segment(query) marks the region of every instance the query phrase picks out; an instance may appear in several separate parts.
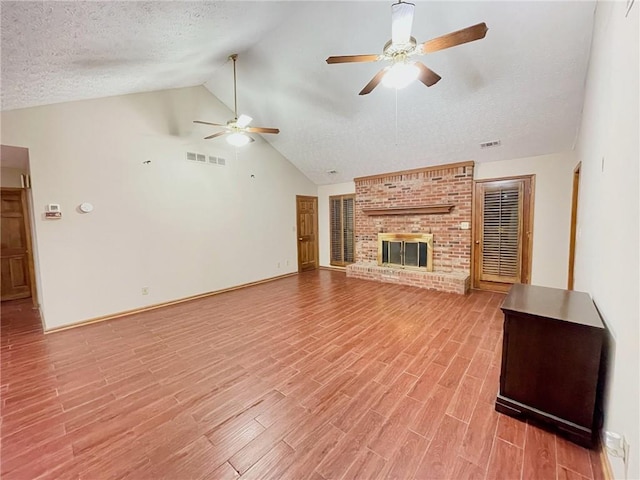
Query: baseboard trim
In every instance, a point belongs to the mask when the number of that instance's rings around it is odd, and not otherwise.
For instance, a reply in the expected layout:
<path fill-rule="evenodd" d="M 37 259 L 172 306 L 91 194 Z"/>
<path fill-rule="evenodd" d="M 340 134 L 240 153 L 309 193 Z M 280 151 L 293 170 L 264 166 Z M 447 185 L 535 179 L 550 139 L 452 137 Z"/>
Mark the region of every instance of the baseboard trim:
<path fill-rule="evenodd" d="M 346 273 L 346 267 L 326 266 L 319 266 L 319 270 L 335 271 L 337 272 Z"/>
<path fill-rule="evenodd" d="M 613 475 L 611 465 L 607 453 L 606 448 L 601 441 L 600 452 L 600 462 L 602 469 L 603 475 L 605 480 L 615 480 Z"/>
<path fill-rule="evenodd" d="M 268 278 L 261 280 L 223 289 L 187 297 L 179 299 L 120 312 L 108 315 L 97 317 L 72 324 L 50 329 L 44 329 L 44 334 L 49 334 L 80 327 L 109 320 L 123 317 L 174 305 L 204 298 L 228 292 L 253 286 L 278 280 L 299 274 L 296 272 L 290 273 Z"/>

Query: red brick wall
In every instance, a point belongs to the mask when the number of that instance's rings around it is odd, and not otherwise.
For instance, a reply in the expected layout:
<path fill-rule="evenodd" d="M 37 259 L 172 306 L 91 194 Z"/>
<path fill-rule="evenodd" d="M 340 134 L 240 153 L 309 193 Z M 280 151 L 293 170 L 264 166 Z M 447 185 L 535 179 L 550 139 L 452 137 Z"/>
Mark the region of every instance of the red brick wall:
<path fill-rule="evenodd" d="M 377 234 L 382 232 L 405 233 L 432 233 L 434 241 L 434 271 L 469 273 L 471 253 L 471 230 L 460 230 L 460 222 L 472 222 L 473 163 L 455 164 L 402 173 L 390 173 L 382 176 L 355 178 L 356 194 L 355 211 L 356 263 L 377 264 Z M 420 214 L 371 216 L 363 213 L 363 208 L 380 208 L 431 205 L 435 204 L 453 204 L 454 208 L 447 214 Z"/>

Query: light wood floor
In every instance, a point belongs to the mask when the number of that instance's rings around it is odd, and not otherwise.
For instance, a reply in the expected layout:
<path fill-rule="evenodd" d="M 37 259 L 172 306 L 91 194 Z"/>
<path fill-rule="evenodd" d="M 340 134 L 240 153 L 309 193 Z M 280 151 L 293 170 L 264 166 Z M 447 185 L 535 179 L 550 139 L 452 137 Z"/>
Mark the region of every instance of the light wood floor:
<path fill-rule="evenodd" d="M 193 478 L 354 479 L 602 479 L 596 454 L 532 426 L 496 413 L 493 406 L 498 385 L 502 317 L 499 308 L 503 295 L 481 292 L 460 296 L 346 278 L 342 273 L 321 270 L 162 309 L 44 336 L 27 300 L 2 303 L 1 355 L 2 428 L 1 479 L 189 479 Z"/>

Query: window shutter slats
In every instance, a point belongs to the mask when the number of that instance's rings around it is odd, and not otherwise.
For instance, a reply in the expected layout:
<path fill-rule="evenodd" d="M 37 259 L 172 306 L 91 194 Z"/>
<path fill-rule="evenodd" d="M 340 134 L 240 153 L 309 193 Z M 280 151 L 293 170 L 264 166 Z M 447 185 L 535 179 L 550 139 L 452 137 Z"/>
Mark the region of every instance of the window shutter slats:
<path fill-rule="evenodd" d="M 521 243 L 519 235 L 522 211 L 522 190 L 519 185 L 506 188 L 487 189 L 484 193 L 483 208 L 482 277 L 495 280 L 498 276 L 506 281 L 518 281 L 521 250 Z"/>
<path fill-rule="evenodd" d="M 330 198 L 330 228 L 331 232 L 330 239 L 331 262 L 337 261 L 338 262 L 342 260 L 341 249 L 341 203 L 340 199 Z"/>
<path fill-rule="evenodd" d="M 354 198 L 351 197 L 347 198 L 343 198 L 343 228 L 344 226 L 343 235 L 343 261 L 347 263 L 353 263 L 354 261 Z"/>
<path fill-rule="evenodd" d="M 354 195 L 330 196 L 330 247 L 331 251 L 330 258 L 332 265 L 344 266 L 355 261 L 355 242 L 354 237 L 355 223 L 354 219 L 355 199 Z"/>

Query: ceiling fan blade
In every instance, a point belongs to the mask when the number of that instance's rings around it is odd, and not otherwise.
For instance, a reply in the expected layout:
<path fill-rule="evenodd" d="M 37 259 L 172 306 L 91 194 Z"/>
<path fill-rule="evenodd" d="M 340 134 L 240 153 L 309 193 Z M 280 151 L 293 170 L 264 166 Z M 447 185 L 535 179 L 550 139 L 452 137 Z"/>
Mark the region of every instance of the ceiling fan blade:
<path fill-rule="evenodd" d="M 195 120 L 197 121 L 193 121 L 193 123 L 204 124 L 204 125 L 219 126 L 227 126 L 223 124 L 222 124 L 207 122 L 203 121 L 199 121 Z"/>
<path fill-rule="evenodd" d="M 415 4 L 402 2 L 402 1 L 392 5 L 392 44 L 396 45 L 406 44 L 410 41 Z"/>
<path fill-rule="evenodd" d="M 247 115 L 243 114 L 237 119 L 236 123 L 238 127 L 243 128 L 249 125 L 253 118 Z"/>
<path fill-rule="evenodd" d="M 373 62 L 379 60 L 380 55 L 370 54 L 372 55 L 360 55 L 338 56 L 332 56 L 327 58 L 326 61 L 329 64 L 342 63 L 365 62 Z"/>
<path fill-rule="evenodd" d="M 359 95 L 364 95 L 368 94 L 379 84 L 386 73 L 389 67 L 386 67 L 377 73 L 372 79 L 359 93 Z"/>
<path fill-rule="evenodd" d="M 219 132 L 214 134 L 213 134 L 204 138 L 205 139 L 210 139 L 218 137 L 223 135 L 229 132 Z"/>
<path fill-rule="evenodd" d="M 246 131 L 252 133 L 263 133 L 278 134 L 280 129 L 276 128 L 254 127 L 253 127 L 248 127 L 250 128 L 246 128 Z"/>
<path fill-rule="evenodd" d="M 420 72 L 418 78 L 422 83 L 429 87 L 437 83 L 441 78 L 438 74 L 433 71 L 420 62 L 415 62 L 415 65 L 419 68 Z"/>
<path fill-rule="evenodd" d="M 448 48 L 484 38 L 488 29 L 484 22 L 479 24 L 441 36 L 423 43 L 422 46 L 422 53 L 431 53 Z"/>

